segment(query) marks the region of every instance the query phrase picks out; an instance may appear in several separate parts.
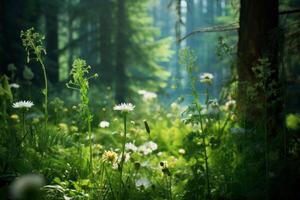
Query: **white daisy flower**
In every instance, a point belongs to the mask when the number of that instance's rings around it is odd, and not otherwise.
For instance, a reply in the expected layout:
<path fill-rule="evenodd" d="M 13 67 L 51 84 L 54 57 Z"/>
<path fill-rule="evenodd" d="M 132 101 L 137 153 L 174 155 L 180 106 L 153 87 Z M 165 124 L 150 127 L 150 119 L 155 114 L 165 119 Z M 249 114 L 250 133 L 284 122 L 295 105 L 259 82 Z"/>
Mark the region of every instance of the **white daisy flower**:
<path fill-rule="evenodd" d="M 200 82 L 202 83 L 211 84 L 213 80 L 214 76 L 210 73 L 204 73 L 200 75 Z"/>
<path fill-rule="evenodd" d="M 12 107 L 15 108 L 30 108 L 34 105 L 32 101 L 21 101 L 13 103 Z"/>
<path fill-rule="evenodd" d="M 131 143 L 126 143 L 125 145 L 125 149 L 129 151 L 136 152 L 138 149 L 134 144 L 130 142 Z"/>
<path fill-rule="evenodd" d="M 102 128 L 108 128 L 110 125 L 111 124 L 107 121 L 102 121 L 99 123 L 99 127 Z"/>
<path fill-rule="evenodd" d="M 113 109 L 117 111 L 121 111 L 123 114 L 123 112 L 126 113 L 133 111 L 135 107 L 132 103 L 120 103 L 122 104 L 115 105 Z"/>
<path fill-rule="evenodd" d="M 146 178 L 141 178 L 137 180 L 136 181 L 136 187 L 140 188 L 144 188 L 144 189 L 148 188 L 151 184 L 149 180 Z"/>
<path fill-rule="evenodd" d="M 17 89 L 21 86 L 20 85 L 16 83 L 13 83 L 9 84 L 10 88 L 14 88 Z"/>

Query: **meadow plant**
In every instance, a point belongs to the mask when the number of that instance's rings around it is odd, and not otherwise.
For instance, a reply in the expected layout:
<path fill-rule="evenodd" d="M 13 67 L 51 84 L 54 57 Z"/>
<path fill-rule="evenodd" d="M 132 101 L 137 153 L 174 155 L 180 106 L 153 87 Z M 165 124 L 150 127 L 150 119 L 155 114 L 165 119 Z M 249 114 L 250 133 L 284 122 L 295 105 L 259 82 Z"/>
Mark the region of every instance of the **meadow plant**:
<path fill-rule="evenodd" d="M 26 135 L 25 117 L 26 111 L 27 111 L 34 105 L 33 102 L 29 101 L 20 101 L 13 103 L 12 107 L 16 109 L 20 109 L 22 114 L 22 135 L 21 144 L 24 139 L 25 139 Z"/>
<path fill-rule="evenodd" d="M 123 186 L 123 167 L 125 159 L 126 138 L 127 136 L 127 115 L 128 113 L 133 111 L 135 107 L 133 104 L 129 103 L 120 103 L 122 104 L 115 105 L 113 109 L 116 111 L 122 112 L 121 113 L 123 117 L 124 133 L 122 147 L 121 151 L 122 151 L 120 164 L 119 168 L 120 174 L 120 185 L 119 189 L 120 195 L 120 199 L 122 199 L 122 191 L 121 193 Z"/>
<path fill-rule="evenodd" d="M 71 80 L 66 84 L 68 88 L 73 89 L 80 92 L 80 94 L 81 102 L 79 106 L 81 111 L 83 121 L 85 121 L 87 125 L 88 134 L 89 142 L 89 147 L 90 153 L 89 151 L 90 156 L 89 160 L 90 170 L 92 173 L 93 169 L 93 156 L 92 141 L 91 124 L 93 116 L 92 115 L 89 109 L 89 99 L 88 94 L 89 84 L 89 80 L 92 78 L 97 78 L 99 74 L 94 74 L 88 77 L 91 66 L 87 65 L 85 60 L 78 58 L 76 59 L 75 59 L 73 63 L 73 67 L 71 71 L 72 80 Z"/>
<path fill-rule="evenodd" d="M 22 40 L 22 43 L 27 53 L 27 63 L 28 63 L 32 60 L 34 60 L 38 62 L 41 66 L 43 73 L 44 79 L 44 83 L 45 87 L 42 91 L 42 92 L 44 96 L 44 106 L 43 104 L 45 115 L 45 129 L 47 132 L 48 116 L 48 86 L 47 75 L 45 65 L 42 56 L 46 54 L 46 51 L 43 45 L 43 40 L 46 38 L 42 34 L 35 32 L 34 28 L 31 28 L 25 31 L 21 31 L 21 35 L 20 36 Z"/>

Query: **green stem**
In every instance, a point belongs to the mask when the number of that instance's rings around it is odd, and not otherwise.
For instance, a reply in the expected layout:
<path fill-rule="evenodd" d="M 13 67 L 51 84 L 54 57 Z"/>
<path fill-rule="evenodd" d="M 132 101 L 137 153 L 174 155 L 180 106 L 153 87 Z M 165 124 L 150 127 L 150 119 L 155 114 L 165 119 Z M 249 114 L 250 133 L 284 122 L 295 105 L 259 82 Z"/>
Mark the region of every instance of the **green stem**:
<path fill-rule="evenodd" d="M 122 148 L 122 153 L 120 167 L 120 191 L 119 189 L 120 193 L 120 199 L 122 199 L 122 194 L 121 190 L 122 192 L 123 176 L 122 178 L 123 174 L 123 167 L 125 159 L 125 154 L 124 156 L 125 152 L 126 138 L 127 133 L 126 114 L 126 113 L 123 114 L 124 130 L 124 134 Z"/>
<path fill-rule="evenodd" d="M 25 136 L 25 112 L 23 109 L 22 114 L 22 137 L 20 138 L 24 138 Z"/>
<path fill-rule="evenodd" d="M 32 40 L 30 40 L 30 42 L 35 53 L 37 57 L 37 59 L 41 65 L 43 73 L 44 78 L 45 90 L 43 91 L 44 97 L 44 102 L 45 118 L 45 129 L 47 132 L 48 116 L 48 88 L 47 77 L 46 70 L 45 66 L 41 57 L 41 55 L 39 51 L 36 46 Z"/>
<path fill-rule="evenodd" d="M 89 142 L 90 158 L 90 170 L 93 175 L 93 153 L 92 144 L 92 140 L 91 125 L 91 117 L 89 113 L 88 116 L 88 128 Z"/>

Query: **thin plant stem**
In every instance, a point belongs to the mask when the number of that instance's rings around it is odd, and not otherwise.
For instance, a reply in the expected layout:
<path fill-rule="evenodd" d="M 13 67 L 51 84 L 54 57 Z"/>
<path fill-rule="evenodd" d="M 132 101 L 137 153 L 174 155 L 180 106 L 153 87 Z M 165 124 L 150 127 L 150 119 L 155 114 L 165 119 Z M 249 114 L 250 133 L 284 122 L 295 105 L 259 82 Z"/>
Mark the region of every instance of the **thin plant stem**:
<path fill-rule="evenodd" d="M 124 113 L 123 116 L 124 130 L 124 134 L 122 148 L 121 162 L 120 165 L 120 186 L 119 190 L 120 194 L 120 199 L 122 199 L 122 191 L 123 179 L 122 175 L 123 177 L 123 168 L 125 157 L 124 153 L 125 153 L 126 138 L 127 132 L 127 127 L 126 120 L 127 122 L 126 113 Z"/>
<path fill-rule="evenodd" d="M 30 42 L 35 53 L 37 57 L 36 59 L 38 60 L 41 65 L 43 73 L 45 89 L 43 92 L 44 96 L 44 104 L 45 120 L 45 129 L 47 132 L 48 116 L 48 88 L 47 75 L 45 66 L 40 53 L 39 52 L 36 46 L 32 40 L 30 40 Z"/>
<path fill-rule="evenodd" d="M 92 115 L 88 114 L 88 128 L 89 142 L 90 158 L 90 170 L 93 175 L 93 155 L 92 140 L 91 125 L 91 116 Z"/>
<path fill-rule="evenodd" d="M 22 138 L 24 138 L 26 133 L 25 132 L 25 112 L 26 111 L 22 110 Z M 21 141 L 22 143 L 22 140 Z M 22 147 L 22 144 L 21 145 Z"/>

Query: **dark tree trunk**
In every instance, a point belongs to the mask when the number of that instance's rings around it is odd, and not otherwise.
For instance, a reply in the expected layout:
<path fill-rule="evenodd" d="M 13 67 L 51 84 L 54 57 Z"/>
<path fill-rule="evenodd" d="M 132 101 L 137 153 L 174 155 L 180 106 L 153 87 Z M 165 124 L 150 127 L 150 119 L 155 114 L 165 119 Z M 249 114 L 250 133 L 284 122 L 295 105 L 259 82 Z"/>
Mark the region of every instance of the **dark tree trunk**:
<path fill-rule="evenodd" d="M 283 143 L 280 139 L 282 132 L 282 108 L 280 87 L 278 55 L 279 49 L 279 36 L 280 30 L 278 26 L 278 0 L 241 0 L 239 37 L 238 46 L 238 65 L 237 69 L 239 82 L 238 87 L 237 109 L 243 126 L 251 132 L 247 142 L 252 145 L 257 145 L 261 150 L 256 149 L 251 146 L 254 154 L 258 155 L 261 159 L 257 157 L 254 161 L 249 155 L 244 162 L 257 164 L 257 171 L 265 171 L 265 180 L 261 186 L 252 186 L 259 188 L 265 188 L 260 195 L 266 199 L 285 199 L 285 197 L 279 197 L 278 190 L 271 185 L 271 173 L 280 171 L 278 167 L 284 152 Z M 257 76 L 258 69 L 265 73 L 259 73 L 263 76 Z M 278 158 L 269 158 L 274 154 L 278 155 Z M 253 174 L 254 177 L 260 174 Z M 264 163 L 260 165 L 257 163 Z M 263 63 L 261 59 L 264 59 Z"/>
<path fill-rule="evenodd" d="M 260 106 L 265 100 L 268 105 L 267 114 L 268 112 L 268 124 L 272 123 L 274 126 L 274 120 L 276 120 L 280 114 L 281 108 L 277 103 L 273 103 L 278 100 L 278 97 L 274 95 L 270 95 L 267 97 L 263 90 L 255 88 L 255 84 L 259 82 L 253 71 L 253 67 L 257 65 L 259 59 L 266 58 L 270 64 L 267 70 L 273 70 L 272 74 L 267 83 L 266 88 L 273 80 L 277 85 L 277 89 L 279 84 L 278 47 L 278 43 L 276 35 L 276 32 L 278 28 L 278 0 L 267 0 L 263 1 L 259 0 L 241 0 L 239 37 L 238 46 L 238 75 L 239 79 L 238 98 L 238 108 L 240 112 L 244 114 L 243 120 L 251 127 L 257 125 L 257 122 L 264 122 L 260 120 L 263 117 L 266 110 L 265 106 Z M 249 100 L 249 87 L 253 88 L 257 95 L 253 98 Z"/>
<path fill-rule="evenodd" d="M 101 1 L 100 4 L 100 16 L 99 14 L 100 20 L 100 49 L 99 49 L 101 61 L 100 64 L 100 70 L 99 74 L 101 74 L 102 79 L 104 83 L 111 86 L 113 83 L 113 79 L 115 75 L 114 67 L 114 63 L 113 63 L 115 55 L 114 56 L 113 39 L 113 19 L 114 3 L 110 0 L 106 0 L 108 1 Z"/>
<path fill-rule="evenodd" d="M 47 67 L 48 75 L 49 79 L 52 84 L 57 84 L 59 81 L 59 73 L 58 42 L 58 2 L 56 1 L 46 1 L 45 4 L 45 10 L 46 32 L 46 46 L 47 56 L 46 54 L 47 62 Z"/>
<path fill-rule="evenodd" d="M 122 102 L 127 98 L 125 98 L 128 91 L 127 84 L 128 78 L 126 74 L 126 66 L 127 62 L 126 57 L 126 47 L 128 46 L 127 41 L 127 36 L 126 32 L 128 29 L 127 24 L 127 20 L 126 9 L 125 5 L 127 1 L 125 0 L 118 0 L 117 3 L 117 24 L 116 29 L 117 27 L 116 34 L 116 76 L 115 95 L 115 99 L 118 103 Z"/>

